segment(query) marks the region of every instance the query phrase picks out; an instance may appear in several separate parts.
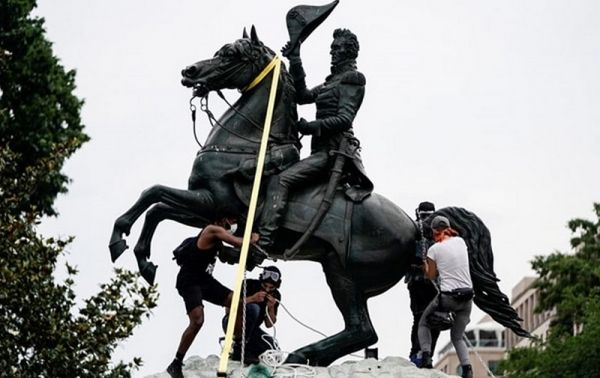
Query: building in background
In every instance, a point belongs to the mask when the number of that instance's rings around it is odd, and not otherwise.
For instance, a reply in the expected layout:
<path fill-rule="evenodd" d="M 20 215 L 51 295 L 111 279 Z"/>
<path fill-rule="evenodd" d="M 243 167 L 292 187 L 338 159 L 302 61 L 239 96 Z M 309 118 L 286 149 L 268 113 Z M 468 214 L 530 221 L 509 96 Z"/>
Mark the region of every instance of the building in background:
<path fill-rule="evenodd" d="M 533 335 L 544 340 L 546 339 L 550 323 L 555 313 L 555 310 L 550 311 L 546 311 L 542 313 L 535 313 L 534 309 L 538 306 L 539 300 L 539 294 L 538 290 L 532 287 L 537 277 L 525 277 L 512 289 L 512 299 L 511 304 L 523 321 L 523 327 Z M 506 330 L 506 344 L 507 350 L 517 347 L 526 347 L 530 345 L 532 341 L 531 339 L 519 337 L 509 330 Z"/>

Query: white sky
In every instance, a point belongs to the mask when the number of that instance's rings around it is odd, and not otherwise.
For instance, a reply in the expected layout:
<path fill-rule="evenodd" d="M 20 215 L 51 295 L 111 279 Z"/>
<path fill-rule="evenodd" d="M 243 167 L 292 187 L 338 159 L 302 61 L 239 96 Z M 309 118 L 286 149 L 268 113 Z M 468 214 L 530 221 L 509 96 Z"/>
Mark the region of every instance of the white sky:
<path fill-rule="evenodd" d="M 600 129 L 600 70 L 600 3 L 596 1 L 406 1 L 392 0 L 371 2 L 344 0 L 304 45 L 302 51 L 309 84 L 316 85 L 328 74 L 331 33 L 337 27 L 348 27 L 358 35 L 362 47 L 357 65 L 367 78 L 366 98 L 355 122 L 355 132 L 362 142 L 364 163 L 378 191 L 412 214 L 419 201 L 430 200 L 439 207 L 457 205 L 478 213 L 492 232 L 497 274 L 502 279 L 501 287 L 507 294 L 522 276 L 531 274 L 529 262 L 533 256 L 568 249 L 567 220 L 576 217 L 592 218 L 592 202 L 599 201 Z M 47 235 L 76 235 L 67 259 L 81 269 L 76 288 L 82 298 L 97 292 L 99 283 L 108 281 L 113 271 L 107 246 L 113 221 L 135 201 L 143 188 L 158 183 L 184 189 L 197 148 L 193 139 L 188 103 L 191 92 L 180 84 L 180 69 L 196 61 L 210 57 L 221 46 L 240 37 L 243 26 L 256 25 L 261 39 L 276 51 L 287 41 L 284 16 L 298 1 L 280 0 L 211 1 L 114 1 L 40 0 L 36 13 L 46 18 L 47 36 L 54 44 L 54 51 L 68 69 L 77 69 L 77 94 L 86 100 L 81 116 L 92 139 L 66 163 L 65 171 L 73 180 L 68 194 L 57 199 L 60 218 L 45 220 L 40 229 Z M 116 358 L 142 357 L 146 362 L 137 377 L 164 370 L 172 358 L 187 320 L 182 302 L 174 287 L 177 265 L 171 261 L 171 250 L 195 230 L 166 221 L 155 234 L 152 260 L 159 265 L 157 280 L 162 298 L 153 314 L 116 353 Z M 307 262 L 277 262 L 284 275 L 283 300 L 296 317 L 331 335 L 342 328 L 342 320 L 331 298 L 319 264 Z M 402 283 L 368 303 L 378 335 L 379 356 L 408 356 L 411 318 L 406 287 Z M 205 324 L 187 356 L 217 354 L 222 309 L 208 304 Z M 277 336 L 284 350 L 292 350 L 319 339 L 281 312 Z M 233 286 L 234 267 L 218 266 L 215 274 L 226 286 Z M 115 265 L 136 268 L 131 248 Z M 208 133 L 208 123 L 201 113 L 198 124 L 201 140 Z M 133 248 L 141 226 L 139 221 L 127 242 Z M 215 95 L 211 105 L 216 115 L 225 109 Z M 313 120 L 314 107 L 305 105 L 300 114 Z M 232 101 L 237 93 L 229 92 Z"/>

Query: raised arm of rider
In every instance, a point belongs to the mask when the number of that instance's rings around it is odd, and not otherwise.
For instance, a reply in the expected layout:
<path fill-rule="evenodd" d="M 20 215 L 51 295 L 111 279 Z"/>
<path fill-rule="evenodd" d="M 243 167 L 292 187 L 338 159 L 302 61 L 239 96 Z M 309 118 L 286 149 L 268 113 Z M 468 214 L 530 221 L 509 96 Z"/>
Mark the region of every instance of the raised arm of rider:
<path fill-rule="evenodd" d="M 306 84 L 305 78 L 306 76 L 302 63 L 301 59 L 299 55 L 295 56 L 290 56 L 288 57 L 290 64 L 289 72 L 293 79 L 296 93 L 296 102 L 299 104 L 305 104 L 314 103 L 322 85 L 320 85 L 312 89 L 309 89 Z"/>

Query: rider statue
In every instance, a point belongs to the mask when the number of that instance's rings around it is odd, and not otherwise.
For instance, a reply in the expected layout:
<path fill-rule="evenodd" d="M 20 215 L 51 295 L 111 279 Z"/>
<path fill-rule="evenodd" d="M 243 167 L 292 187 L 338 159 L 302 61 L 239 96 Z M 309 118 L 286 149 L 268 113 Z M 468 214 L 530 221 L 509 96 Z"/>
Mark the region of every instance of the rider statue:
<path fill-rule="evenodd" d="M 271 178 L 267 187 L 267 194 L 258 231 L 260 235 L 259 246 L 267 252 L 272 248 L 275 234 L 285 213 L 289 192 L 297 188 L 319 182 L 326 182 L 334 163 L 336 155 L 344 155 L 351 160 L 344 166 L 346 194 L 350 199 L 359 202 L 370 194 L 373 188 L 371 181 L 367 178 L 358 153 L 358 142 L 353 133 L 353 121 L 362 103 L 365 90 L 365 76 L 357 70 L 356 60 L 358 55 L 359 45 L 356 35 L 346 29 L 336 29 L 333 34 L 333 42 L 331 46 L 331 74 L 326 77 L 325 82 L 311 89 L 307 89 L 300 53 L 301 42 L 312 30 L 306 31 L 312 25 L 307 20 L 316 7 L 300 6 L 292 9 L 288 14 L 288 27 L 291 39 L 282 50 L 283 55 L 288 58 L 290 65 L 289 71 L 293 79 L 296 92 L 296 100 L 298 104 L 316 103 L 316 120 L 308 121 L 302 118 L 297 122 L 297 130 L 304 135 L 312 135 L 311 155 L 299 161 L 279 174 Z M 301 19 L 298 23 L 304 27 L 295 33 L 290 21 Z M 350 142 L 342 144 L 349 147 L 340 147 L 344 139 Z M 323 19 L 314 21 L 318 24 Z M 338 4 L 334 2 L 328 6 Z M 316 27 L 313 22 L 312 29 Z"/>

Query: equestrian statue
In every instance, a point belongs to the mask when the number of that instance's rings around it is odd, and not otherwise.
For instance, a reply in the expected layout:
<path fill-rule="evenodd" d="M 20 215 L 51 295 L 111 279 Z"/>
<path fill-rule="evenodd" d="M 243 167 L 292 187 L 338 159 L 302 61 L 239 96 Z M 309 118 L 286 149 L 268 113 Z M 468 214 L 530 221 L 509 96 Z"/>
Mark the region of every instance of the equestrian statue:
<path fill-rule="evenodd" d="M 287 360 L 325 367 L 343 356 L 374 344 L 378 338 L 369 316 L 367 300 L 386 291 L 397 283 L 409 269 L 420 236 L 415 222 L 401 209 L 385 197 L 372 191 L 373 186 L 364 173 L 358 154 L 359 144 L 352 132 L 352 122 L 364 95 L 365 77 L 355 69 L 358 42 L 352 33 L 344 29 L 335 30 L 332 48 L 332 72 L 322 85 L 310 90 L 306 88 L 299 52 L 300 45 L 336 6 L 335 2 L 321 7 L 301 6 L 292 8 L 287 19 L 291 39 L 282 52 L 290 61 L 290 73 L 282 63 L 276 95 L 263 178 L 267 184 L 261 190 L 262 205 L 259 211 L 258 227 L 268 258 L 289 260 L 309 260 L 321 263 L 334 300 L 344 319 L 344 328 L 339 333 L 298 349 Z M 205 101 L 210 91 L 220 93 L 221 89 L 238 89 L 241 95 L 214 124 L 203 146 L 196 156 L 186 190 L 157 185 L 146 189 L 132 207 L 115 220 L 109 244 L 113 262 L 128 248 L 123 235 L 129 235 L 133 223 L 145 213 L 144 223 L 134 251 L 141 274 L 150 284 L 154 282 L 156 267 L 149 259 L 152 237 L 159 223 L 166 218 L 189 226 L 201 228 L 225 216 L 234 216 L 242 221 L 247 213 L 252 183 L 271 83 L 273 61 L 279 57 L 259 39 L 254 25 L 249 36 L 244 29 L 242 38 L 223 46 L 212 58 L 200 61 L 182 70 L 182 83 Z M 476 304 L 498 322 L 522 336 L 530 335 L 519 324 L 519 317 L 497 285 L 498 280 L 493 269 L 493 256 L 489 231 L 475 214 L 460 208 L 444 208 L 433 214 L 446 216 L 467 243 Z M 314 121 L 298 120 L 297 103 L 316 102 L 317 116 Z M 312 154 L 300 161 L 300 134 L 312 134 Z M 256 253 L 251 260 L 258 264 L 265 256 Z"/>

